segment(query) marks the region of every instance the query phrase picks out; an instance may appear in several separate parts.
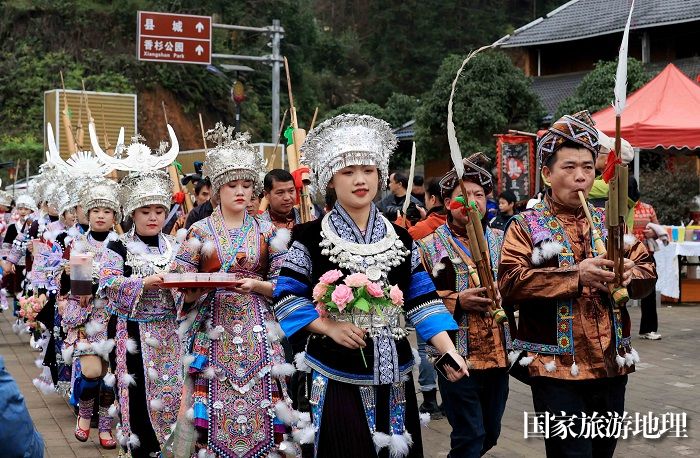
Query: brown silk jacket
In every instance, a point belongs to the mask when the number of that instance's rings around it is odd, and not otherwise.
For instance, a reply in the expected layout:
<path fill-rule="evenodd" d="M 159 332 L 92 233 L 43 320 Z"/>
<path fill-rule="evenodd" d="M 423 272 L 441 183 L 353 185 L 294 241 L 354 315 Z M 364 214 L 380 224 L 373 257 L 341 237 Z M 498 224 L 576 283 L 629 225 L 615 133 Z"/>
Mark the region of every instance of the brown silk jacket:
<path fill-rule="evenodd" d="M 525 217 L 514 219 L 506 230 L 501 255 L 498 278 L 505 309 L 519 308 L 519 321 L 517 327 L 511 313 L 511 326 L 515 350 L 525 350 L 523 364 L 532 359 L 526 369 L 530 376 L 543 376 L 571 380 L 595 379 L 623 375 L 634 371 L 633 357 L 637 357 L 630 344 L 630 320 L 626 307 L 621 309 L 616 320 L 610 295 L 580 285 L 578 265 L 583 259 L 595 256 L 591 242 L 591 229 L 582 208 L 568 209 L 546 196 L 544 203 L 563 230 L 573 253 L 573 263 L 560 266 L 559 249 L 548 259 L 537 259 L 533 264 L 533 233 Z M 642 244 L 635 240 L 625 256 L 634 261 L 633 278 L 627 289 L 631 298 L 641 298 L 652 292 L 657 278 L 653 258 Z M 602 209 L 595 209 L 594 214 L 599 216 L 596 224 L 602 226 Z M 627 356 L 627 362 L 620 367 L 621 357 Z M 615 334 L 615 321 L 619 323 L 617 340 Z M 573 352 L 568 344 L 568 339 L 573 338 Z M 578 374 L 571 368 L 576 362 Z M 535 237 L 539 239 L 546 230 Z M 543 245 L 537 241 L 538 248 Z"/>

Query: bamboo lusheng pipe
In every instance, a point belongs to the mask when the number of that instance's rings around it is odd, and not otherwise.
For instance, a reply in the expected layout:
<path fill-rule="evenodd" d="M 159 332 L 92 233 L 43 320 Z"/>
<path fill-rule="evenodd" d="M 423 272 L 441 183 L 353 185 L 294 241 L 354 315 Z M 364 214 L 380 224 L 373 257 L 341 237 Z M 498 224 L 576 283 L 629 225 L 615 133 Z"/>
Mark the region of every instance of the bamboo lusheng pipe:
<path fill-rule="evenodd" d="M 193 202 L 188 189 L 182 185 L 178 171 L 174 163 L 168 166 L 167 171 L 170 177 L 175 192 L 182 192 L 184 195 L 184 209 L 185 213 L 191 212 L 194 207 Z M 166 127 L 169 123 L 166 109 L 164 101 L 161 101 L 162 108 L 164 116 Z"/>
<path fill-rule="evenodd" d="M 269 162 L 267 167 L 268 171 L 274 169 L 274 163 L 276 159 L 277 149 L 279 146 L 283 132 L 283 128 L 289 111 L 287 108 L 284 113 L 281 123 L 278 130 L 278 137 L 275 145 Z M 269 201 L 266 196 L 263 196 L 260 203 L 258 211 L 261 213 L 267 210 L 269 205 Z"/>
<path fill-rule="evenodd" d="M 62 120 L 66 134 L 66 138 L 68 147 L 69 154 L 73 154 L 77 152 L 77 147 L 73 133 L 71 121 L 69 116 L 69 112 L 67 98 L 65 90 L 65 86 L 62 72 L 63 71 L 59 72 L 61 81 L 62 88 L 63 102 L 64 107 L 62 111 Z"/>
<path fill-rule="evenodd" d="M 607 255 L 606 247 L 602 239 L 602 236 L 594 224 L 588 207 L 588 203 L 582 191 L 578 191 L 578 195 L 580 200 L 587 220 L 590 226 L 594 245 L 598 255 L 605 256 Z M 623 306 L 629 299 L 629 295 L 627 289 L 623 286 L 618 286 L 611 284 L 607 284 L 608 288 L 615 302 L 619 307 Z"/>

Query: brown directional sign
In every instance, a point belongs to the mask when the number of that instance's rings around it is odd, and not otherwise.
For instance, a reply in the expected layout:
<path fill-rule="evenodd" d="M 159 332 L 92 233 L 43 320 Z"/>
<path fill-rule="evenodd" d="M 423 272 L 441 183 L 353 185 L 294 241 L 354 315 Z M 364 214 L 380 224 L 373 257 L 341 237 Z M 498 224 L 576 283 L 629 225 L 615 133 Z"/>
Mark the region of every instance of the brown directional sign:
<path fill-rule="evenodd" d="M 138 24 L 137 55 L 139 60 L 150 61 L 203 64 L 207 65 L 211 63 L 211 17 L 165 13 L 138 11 Z"/>

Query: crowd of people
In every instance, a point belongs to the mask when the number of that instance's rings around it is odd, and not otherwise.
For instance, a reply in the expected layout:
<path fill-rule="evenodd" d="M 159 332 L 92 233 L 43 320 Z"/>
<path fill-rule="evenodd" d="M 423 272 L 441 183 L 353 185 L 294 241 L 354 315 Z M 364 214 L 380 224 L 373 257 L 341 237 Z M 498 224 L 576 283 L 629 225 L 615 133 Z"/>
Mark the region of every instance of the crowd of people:
<path fill-rule="evenodd" d="M 537 143 L 546 192 L 520 213 L 512 191 L 498 194 L 498 214 L 488 212 L 495 184 L 484 155 L 473 155 L 440 178 L 414 180 L 410 195 L 406 175 L 388 170 L 396 139 L 387 122 L 365 115 L 341 115 L 319 124 L 300 148 L 322 205 L 314 204 L 309 222 L 299 212 L 299 185 L 285 169 L 266 170 L 260 153 L 248 143 L 249 137 L 218 124 L 208 135 L 217 144 L 189 180 L 193 184 L 196 206 L 188 215 L 173 213 L 173 182 L 165 170 L 178 156 L 178 142 L 171 128 L 170 149 L 154 152 L 136 138 L 113 156 L 103 152 L 91 128 L 92 152 L 80 152 L 64 162 L 50 134 L 48 158 L 28 194 L 15 196 L 0 192 L 6 222 L 2 268 L 6 296 L 17 317 L 15 331 L 32 333 L 31 345 L 41 352 L 36 388 L 68 397 L 76 410 L 75 439 L 85 442 L 96 427 L 101 446 L 135 457 L 421 457 L 421 424 L 445 414 L 451 427 L 451 457 L 479 457 L 496 445 L 507 401 L 511 374 L 530 385 L 536 412 L 623 412 L 627 377 L 640 357 L 632 346 L 629 312 L 610 298 L 613 264 L 596 249 L 594 233 L 606 234 L 604 210 L 589 203 L 590 224 L 578 195 L 594 188 L 598 158 L 607 152 L 586 111 L 558 119 Z M 621 284 L 633 299 L 649 296 L 657 277 L 644 226 L 640 239 L 627 241 Z M 546 438 L 547 456 L 613 456 L 615 438 Z M 225 274 L 229 287 L 178 287 L 165 281 L 168 274 Z M 470 250 L 470 213 L 481 218 L 486 260 Z M 422 405 L 418 406 L 413 365 L 418 365 Z M 639 331 L 648 335 L 657 324 L 649 322 Z M 119 183 L 109 177 L 117 170 L 126 175 Z M 415 331 L 418 349 L 411 348 L 408 336 Z M 390 192 L 383 200 L 378 195 L 388 181 Z M 631 213 L 651 214 L 635 203 Z M 502 307 L 508 316 L 502 321 L 494 311 Z"/>

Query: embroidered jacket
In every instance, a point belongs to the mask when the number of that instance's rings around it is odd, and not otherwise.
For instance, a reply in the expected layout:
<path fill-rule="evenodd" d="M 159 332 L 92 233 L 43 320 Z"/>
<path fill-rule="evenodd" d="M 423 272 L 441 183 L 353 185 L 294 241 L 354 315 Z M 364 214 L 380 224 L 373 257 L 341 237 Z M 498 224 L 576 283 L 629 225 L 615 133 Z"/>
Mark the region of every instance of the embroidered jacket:
<path fill-rule="evenodd" d="M 511 348 L 509 327 L 507 323 L 502 326 L 487 314 L 462 310 L 459 303 L 459 293 L 463 290 L 476 287 L 462 258 L 465 257 L 470 266 L 476 268 L 468 251 L 468 241 L 465 233 L 449 223 L 437 228 L 434 233 L 417 242 L 425 269 L 431 273 L 438 293 L 459 324 L 459 329 L 455 336 L 455 345 L 460 354 L 468 360 L 471 368 L 478 369 L 505 368 L 507 364 L 506 350 Z M 486 237 L 489 247 L 492 270 L 495 279 L 503 236 L 502 231 L 486 227 Z"/>
<path fill-rule="evenodd" d="M 590 227 L 581 207 L 574 209 L 566 208 L 548 196 L 532 209 L 514 217 L 505 232 L 499 271 L 499 286 L 504 302 L 504 309 L 519 306 L 519 322 L 513 345 L 515 350 L 527 351 L 520 365 L 528 365 L 529 376 L 545 376 L 563 379 L 595 379 L 627 374 L 634 371 L 634 361 L 637 357 L 630 344 L 630 319 L 626 308 L 616 313 L 610 295 L 580 285 L 578 264 L 583 260 L 597 255 L 593 247 Z M 627 288 L 631 298 L 641 298 L 653 290 L 656 274 L 651 256 L 638 241 L 626 253 L 626 257 L 635 262 L 632 281 Z M 590 207 L 595 224 L 605 239 L 604 216 L 602 209 Z M 511 329 L 516 324 L 511 319 Z"/>
<path fill-rule="evenodd" d="M 367 385 L 398 382 L 413 367 L 414 359 L 407 338 L 366 338 L 367 345 L 364 349 L 364 360 L 361 352 L 336 344 L 331 338 L 307 333 L 303 328 L 320 316 L 312 300 L 312 290 L 323 274 L 330 270 L 339 269 L 346 275 L 350 274 L 350 270 L 342 269 L 322 253 L 321 219 L 294 227 L 292 235 L 292 243 L 281 271 L 275 292 L 275 312 L 283 330 L 294 346 L 306 341 L 306 363 L 314 369 L 329 378 L 352 384 Z M 401 264 L 388 272 L 388 284 L 397 285 L 404 293 L 404 310 L 406 317 L 426 341 L 441 331 L 456 330 L 457 326 L 437 294 L 431 279 L 420 262 L 418 249 L 405 229 L 392 225 L 404 247 L 411 249 L 411 254 L 405 258 Z M 343 208 L 338 203 L 328 216 L 332 231 L 344 240 L 355 243 L 366 244 L 375 243 L 385 238 L 387 232 L 385 220 L 373 204 L 371 209 L 367 229 L 363 234 Z M 393 373 L 392 381 L 388 382 L 380 374 Z"/>

